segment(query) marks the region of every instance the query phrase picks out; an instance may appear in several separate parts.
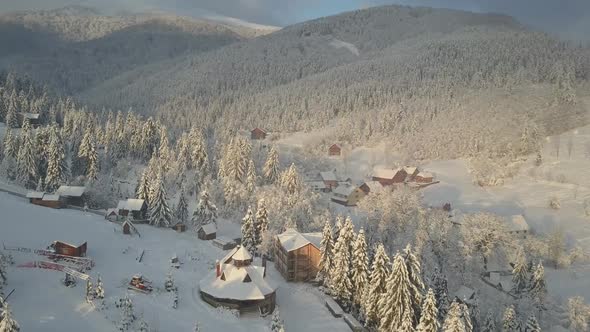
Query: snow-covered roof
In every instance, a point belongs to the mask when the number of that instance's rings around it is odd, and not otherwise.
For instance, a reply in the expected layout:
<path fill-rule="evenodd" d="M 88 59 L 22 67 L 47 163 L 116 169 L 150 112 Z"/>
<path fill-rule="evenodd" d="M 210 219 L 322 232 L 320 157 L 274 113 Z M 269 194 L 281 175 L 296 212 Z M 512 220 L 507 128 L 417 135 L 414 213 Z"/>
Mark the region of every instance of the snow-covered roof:
<path fill-rule="evenodd" d="M 400 170 L 399 168 L 397 169 L 384 169 L 380 168 L 382 169 L 375 169 L 373 172 L 373 177 L 377 178 L 386 179 L 393 179 L 395 176 Z"/>
<path fill-rule="evenodd" d="M 325 189 L 326 187 L 325 183 L 322 181 L 310 181 L 309 184 L 312 188 L 319 189 Z"/>
<path fill-rule="evenodd" d="M 341 195 L 347 197 L 354 192 L 357 188 L 356 186 L 350 185 L 341 185 L 334 189 L 333 192 L 334 194 Z"/>
<path fill-rule="evenodd" d="M 117 209 L 121 209 L 131 211 L 139 211 L 141 210 L 143 206 L 145 201 L 142 199 L 126 199 L 128 200 L 123 200 L 119 201 Z"/>
<path fill-rule="evenodd" d="M 56 194 L 61 195 L 59 196 L 74 197 L 81 197 L 84 193 L 86 189 L 86 188 L 82 186 L 60 186 L 56 192 Z"/>
<path fill-rule="evenodd" d="M 256 300 L 263 300 L 266 296 L 275 292 L 276 288 L 268 284 L 264 277 L 264 267 L 249 265 L 251 266 L 237 267 L 231 264 L 223 264 L 221 267 L 221 277 L 216 277 L 216 271 L 210 272 L 205 278 L 200 281 L 200 290 L 209 295 L 219 299 L 229 299 L 241 301 Z"/>
<path fill-rule="evenodd" d="M 60 195 L 52 194 L 44 194 L 42 200 L 45 201 L 56 201 L 60 200 Z"/>
<path fill-rule="evenodd" d="M 520 215 L 514 215 L 509 218 L 508 223 L 508 227 L 511 232 L 522 231 L 527 231 L 530 229 L 528 224 L 524 216 Z"/>
<path fill-rule="evenodd" d="M 320 172 L 320 177 L 321 177 L 323 181 L 337 181 L 337 178 L 333 171 L 327 171 L 325 172 Z"/>
<path fill-rule="evenodd" d="M 266 131 L 258 127 L 255 128 L 251 130 L 251 132 L 258 131 L 262 131 L 260 132 L 266 133 Z"/>
<path fill-rule="evenodd" d="M 410 174 L 414 174 L 417 170 L 417 167 L 413 166 L 406 166 L 402 168 L 406 171 L 406 173 Z"/>
<path fill-rule="evenodd" d="M 118 209 L 116 208 L 111 208 L 107 209 L 106 215 L 108 216 L 112 214 L 118 214 Z"/>
<path fill-rule="evenodd" d="M 282 247 L 288 252 L 296 250 L 310 243 L 319 249 L 322 235 L 319 233 L 299 233 L 296 229 L 289 228 L 283 233 L 278 235 L 277 237 Z"/>
<path fill-rule="evenodd" d="M 461 286 L 457 292 L 455 293 L 455 297 L 460 300 L 462 301 L 465 300 L 469 300 L 474 296 L 475 292 L 474 290 L 470 288 L 465 286 Z"/>
<path fill-rule="evenodd" d="M 28 192 L 26 195 L 27 198 L 31 198 L 42 199 L 45 194 L 44 192 L 32 191 L 33 192 Z"/>
<path fill-rule="evenodd" d="M 244 247 L 241 246 L 237 246 L 231 250 L 221 261 L 222 264 L 230 264 L 232 260 L 244 261 L 247 260 L 252 260 L 252 256 L 250 254 Z"/>
<path fill-rule="evenodd" d="M 433 177 L 432 173 L 423 171 L 422 171 L 417 174 L 418 177 L 427 178 L 433 178 Z"/>
<path fill-rule="evenodd" d="M 339 148 L 337 149 L 341 149 L 341 146 L 339 144 L 335 143 L 336 144 L 332 144 L 330 147 L 330 149 L 334 147 Z"/>
<path fill-rule="evenodd" d="M 27 119 L 35 119 L 33 120 L 39 119 L 40 115 L 41 114 L 33 113 L 23 113 L 23 117 Z"/>
<path fill-rule="evenodd" d="M 199 228 L 202 229 L 205 233 L 206 234 L 211 234 L 216 233 L 217 229 L 215 223 L 211 223 L 203 225 Z"/>
<path fill-rule="evenodd" d="M 380 182 L 376 181 L 368 181 L 364 183 L 369 189 L 369 192 L 374 193 L 382 191 L 384 187 L 383 186 Z"/>

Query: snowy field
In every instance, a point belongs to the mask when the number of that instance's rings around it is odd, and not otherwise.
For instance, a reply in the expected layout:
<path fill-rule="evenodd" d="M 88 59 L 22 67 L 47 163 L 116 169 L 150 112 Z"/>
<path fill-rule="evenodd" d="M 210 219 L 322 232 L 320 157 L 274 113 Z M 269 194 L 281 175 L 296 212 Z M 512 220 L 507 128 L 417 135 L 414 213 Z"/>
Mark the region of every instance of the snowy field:
<path fill-rule="evenodd" d="M 201 241 L 191 232 L 179 234 L 171 230 L 164 230 L 142 225 L 137 225 L 142 237 L 123 235 L 118 225 L 106 221 L 99 216 L 72 210 L 55 210 L 29 204 L 26 200 L 4 193 L 0 193 L 0 241 L 7 246 L 18 246 L 43 249 L 56 239 L 76 244 L 88 241 L 88 256 L 94 259 L 96 265 L 90 273 L 93 281 L 99 272 L 105 285 L 107 310 L 98 311 L 84 301 L 85 283 L 80 280 L 75 288 L 67 288 L 60 283 L 65 274 L 58 271 L 9 267 L 7 290 L 17 289 L 9 299 L 14 314 L 21 325 L 21 330 L 29 332 L 44 331 L 84 331 L 91 332 L 114 331 L 114 323 L 120 319 L 119 311 L 113 304 L 128 291 L 135 307 L 135 314 L 159 331 L 191 331 L 197 320 L 205 331 L 268 331 L 270 318 L 261 318 L 253 314 L 236 317 L 230 311 L 213 308 L 201 300 L 198 293 L 198 282 L 213 268 L 215 260 L 221 258 L 225 253 L 208 242 Z M 345 331 L 349 329 L 342 320 L 333 318 L 324 306 L 316 289 L 308 285 L 286 283 L 269 263 L 268 279 L 278 287 L 277 300 L 287 331 Z M 171 309 L 172 295 L 162 290 L 166 276 L 170 269 L 169 259 L 176 253 L 183 264 L 179 270 L 174 269 L 173 274 L 179 293 L 179 309 Z M 139 273 L 152 281 L 157 290 L 148 295 L 126 290 L 126 283 L 132 275 Z M 12 252 L 16 265 L 44 258 L 33 254 Z M 225 230 L 231 233 L 236 225 L 221 224 L 220 235 L 224 235 Z M 136 259 L 143 249 L 146 253 L 141 264 Z M 303 317 L 305 324 L 300 324 Z"/>

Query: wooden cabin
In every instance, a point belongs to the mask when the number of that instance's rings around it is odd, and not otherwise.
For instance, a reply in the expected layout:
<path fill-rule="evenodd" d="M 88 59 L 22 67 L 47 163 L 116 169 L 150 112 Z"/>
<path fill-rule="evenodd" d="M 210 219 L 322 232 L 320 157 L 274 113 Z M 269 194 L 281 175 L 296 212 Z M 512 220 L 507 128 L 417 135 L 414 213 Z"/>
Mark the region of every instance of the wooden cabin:
<path fill-rule="evenodd" d="M 406 177 L 406 181 L 413 181 L 416 176 L 420 173 L 418 167 L 412 166 L 404 166 L 403 168 L 407 175 Z"/>
<path fill-rule="evenodd" d="M 115 222 L 117 221 L 119 216 L 118 213 L 117 209 L 116 209 L 110 208 L 112 209 L 108 209 L 105 215 L 105 219 L 111 221 L 111 222 Z"/>
<path fill-rule="evenodd" d="M 40 114 L 35 113 L 31 113 L 25 112 L 27 113 L 21 113 L 19 114 L 20 120 L 19 124 L 20 123 L 24 124 L 24 121 L 28 121 L 32 128 L 36 128 L 40 126 L 41 124 L 40 120 L 41 122 Z"/>
<path fill-rule="evenodd" d="M 403 183 L 406 179 L 407 175 L 406 171 L 402 168 L 396 169 L 381 169 L 375 170 L 371 180 L 380 182 L 383 186 L 387 186 L 399 183 Z"/>
<path fill-rule="evenodd" d="M 63 207 L 63 199 L 58 195 L 48 194 L 40 192 L 30 192 L 25 196 L 29 199 L 30 203 L 41 206 L 53 208 L 58 209 Z"/>
<path fill-rule="evenodd" d="M 147 217 L 148 206 L 144 199 L 133 199 L 129 198 L 131 199 L 123 200 L 119 201 L 117 208 L 121 217 L 126 217 L 130 216 L 135 220 L 145 220 Z"/>
<path fill-rule="evenodd" d="M 341 156 L 341 150 L 342 150 L 341 146 L 337 144 L 334 144 L 330 146 L 328 150 L 328 155 L 331 156 Z"/>
<path fill-rule="evenodd" d="M 229 250 L 235 248 L 237 244 L 236 243 L 235 241 L 226 237 L 217 237 L 212 241 L 213 245 L 223 250 Z"/>
<path fill-rule="evenodd" d="M 300 233 L 294 229 L 287 229 L 284 233 L 277 235 L 275 242 L 275 265 L 277 269 L 287 281 L 309 281 L 314 279 L 319 269 L 321 233 Z"/>
<path fill-rule="evenodd" d="M 530 227 L 523 215 L 514 215 L 509 217 L 507 221 L 508 231 L 511 234 L 517 237 L 525 239 L 530 231 Z"/>
<path fill-rule="evenodd" d="M 333 194 L 330 201 L 346 206 L 356 206 L 361 199 L 366 196 L 365 192 L 358 187 L 353 185 L 342 185 L 333 190 Z"/>
<path fill-rule="evenodd" d="M 42 199 L 45 194 L 44 192 L 32 191 L 33 192 L 29 192 L 26 194 L 26 198 L 28 198 L 31 204 L 42 205 L 38 203 L 42 200 Z"/>
<path fill-rule="evenodd" d="M 254 140 L 262 140 L 266 138 L 267 133 L 262 129 L 257 127 L 258 128 L 254 128 L 251 132 L 251 139 Z"/>
<path fill-rule="evenodd" d="M 70 205 L 74 206 L 83 207 L 85 206 L 86 198 L 85 192 L 86 188 L 82 186 L 60 186 L 56 192 L 56 194 L 63 198 L 63 200 L 66 205 Z"/>
<path fill-rule="evenodd" d="M 217 229 L 216 225 L 213 223 L 208 223 L 210 224 L 202 225 L 200 226 L 197 232 L 198 234 L 198 238 L 202 240 L 212 240 L 216 239 L 216 235 Z"/>
<path fill-rule="evenodd" d="M 336 176 L 334 172 L 330 171 L 326 171 L 328 172 L 320 172 L 320 177 L 328 190 L 332 190 L 338 186 L 338 181 Z"/>
<path fill-rule="evenodd" d="M 54 241 L 50 247 L 50 248 L 54 250 L 56 254 L 68 256 L 79 257 L 85 257 L 87 250 L 87 242 L 85 242 L 79 246 L 76 246 L 65 242 L 59 241 Z"/>
<path fill-rule="evenodd" d="M 367 195 L 370 193 L 377 193 L 382 191 L 383 190 L 383 186 L 380 182 L 376 181 L 367 181 L 362 184 L 359 188 Z"/>
<path fill-rule="evenodd" d="M 188 229 L 187 228 L 186 224 L 182 223 L 183 222 L 179 222 L 174 225 L 171 227 L 175 230 L 180 233 L 184 232 Z"/>
<path fill-rule="evenodd" d="M 421 172 L 417 174 L 414 179 L 416 183 L 431 183 L 434 181 L 434 177 L 431 173 L 427 172 Z"/>

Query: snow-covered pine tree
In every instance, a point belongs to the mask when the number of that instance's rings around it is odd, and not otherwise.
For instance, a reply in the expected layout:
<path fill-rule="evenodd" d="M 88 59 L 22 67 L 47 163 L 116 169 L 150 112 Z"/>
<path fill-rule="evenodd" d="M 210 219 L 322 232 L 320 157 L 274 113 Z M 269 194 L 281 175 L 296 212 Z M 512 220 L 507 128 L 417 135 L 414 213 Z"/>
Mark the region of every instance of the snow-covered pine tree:
<path fill-rule="evenodd" d="M 148 170 L 147 168 L 143 170 L 143 171 L 140 178 L 137 180 L 139 180 L 136 188 L 136 198 L 145 200 L 148 205 L 149 205 L 149 192 L 150 190 L 149 185 L 150 187 L 149 181 Z"/>
<path fill-rule="evenodd" d="M 366 325 L 371 326 L 379 324 L 379 312 L 378 301 L 386 291 L 387 281 L 389 273 L 390 260 L 385 251 L 383 244 L 378 244 L 373 260 L 367 296 L 365 297 L 362 310 L 366 318 Z"/>
<path fill-rule="evenodd" d="M 403 254 L 410 283 L 410 289 L 413 307 L 416 319 L 415 324 L 417 324 L 420 313 L 424 289 L 425 287 L 421 275 L 421 264 L 419 260 L 416 256 L 412 249 L 409 243 L 404 250 Z"/>
<path fill-rule="evenodd" d="M 401 254 L 396 253 L 393 262 L 392 271 L 387 281 L 386 292 L 381 295 L 378 301 L 380 321 L 379 324 L 379 331 L 385 332 L 388 331 L 399 331 L 404 324 L 412 326 L 414 319 L 414 311 L 412 303 L 411 283 L 404 259 Z"/>
<path fill-rule="evenodd" d="M 48 154 L 47 173 L 45 180 L 45 190 L 51 192 L 55 190 L 66 181 L 68 170 L 63 143 L 58 134 L 57 129 L 54 125 L 51 129 L 50 134 Z"/>
<path fill-rule="evenodd" d="M 570 329 L 577 331 L 588 331 L 590 316 L 590 307 L 586 305 L 584 298 L 579 296 L 576 296 L 568 299 L 568 307 L 567 309 L 570 326 Z"/>
<path fill-rule="evenodd" d="M 17 156 L 17 178 L 21 184 L 28 188 L 33 188 L 37 185 L 38 167 L 38 163 L 39 161 L 36 147 L 29 121 L 24 120 L 21 136 L 21 144 Z"/>
<path fill-rule="evenodd" d="M 473 325 L 470 312 L 468 307 L 466 303 L 462 303 L 460 304 L 461 310 L 461 316 L 464 322 L 465 330 L 465 332 L 472 332 L 473 330 Z"/>
<path fill-rule="evenodd" d="M 289 194 L 293 194 L 298 193 L 301 189 L 301 180 L 294 164 L 292 164 L 289 168 L 282 172 L 281 177 L 281 187 Z"/>
<path fill-rule="evenodd" d="M 17 151 L 16 146 L 18 145 L 16 141 L 16 138 L 13 136 L 11 128 L 7 128 L 6 131 L 3 142 L 4 152 L 4 156 L 7 157 L 16 158 L 17 154 Z"/>
<path fill-rule="evenodd" d="M 512 293 L 519 294 L 529 289 L 529 285 L 528 285 L 530 278 L 528 272 L 526 260 L 522 251 L 521 251 L 512 271 L 512 283 L 513 281 Z"/>
<path fill-rule="evenodd" d="M 263 170 L 263 174 L 267 183 L 276 183 L 279 178 L 280 171 L 279 168 L 279 159 L 278 152 L 274 146 L 271 148 L 264 166 Z"/>
<path fill-rule="evenodd" d="M 344 218 L 340 215 L 339 214 L 336 218 L 335 223 L 333 234 L 333 238 L 334 242 L 335 243 L 340 235 L 340 233 L 344 225 Z"/>
<path fill-rule="evenodd" d="M 161 166 L 163 166 L 165 171 L 168 171 L 170 168 L 170 164 L 171 158 L 170 149 L 167 132 L 166 127 L 162 126 L 160 128 L 160 133 L 158 153 L 159 158 L 164 161 Z"/>
<path fill-rule="evenodd" d="M 531 315 L 528 319 L 525 326 L 524 332 L 541 332 L 541 328 L 535 316 L 533 315 Z"/>
<path fill-rule="evenodd" d="M 91 142 L 90 149 L 88 153 L 87 162 L 87 178 L 91 180 L 96 180 L 98 175 L 99 169 L 99 162 L 98 155 L 95 142 Z"/>
<path fill-rule="evenodd" d="M 154 189 L 153 199 L 150 199 L 150 224 L 159 227 L 167 227 L 171 225 L 172 217 L 172 213 L 169 206 L 168 206 L 166 193 L 162 177 L 161 171 L 159 171 L 153 184 L 151 189 Z"/>
<path fill-rule="evenodd" d="M 360 229 L 355 242 L 354 242 L 352 254 L 351 279 L 353 287 L 352 296 L 354 305 L 360 306 L 363 302 L 363 298 L 366 293 L 365 289 L 368 285 L 369 272 L 368 269 L 368 258 L 367 245 L 363 229 Z"/>
<path fill-rule="evenodd" d="M 96 298 L 100 299 L 104 299 L 105 295 L 104 286 L 101 278 L 98 274 L 96 288 L 95 290 Z"/>
<path fill-rule="evenodd" d="M 252 254 L 256 253 L 255 232 L 255 219 L 252 211 L 250 207 L 249 207 L 245 216 L 242 220 L 241 233 L 242 234 L 241 245 L 246 249 Z"/>
<path fill-rule="evenodd" d="M 91 303 L 94 298 L 94 290 L 93 285 L 90 279 L 88 279 L 86 283 L 86 301 Z"/>
<path fill-rule="evenodd" d="M 256 187 L 256 183 L 257 179 L 255 166 L 253 160 L 250 160 L 248 166 L 246 180 L 246 185 L 247 191 L 251 194 L 253 193 Z"/>
<path fill-rule="evenodd" d="M 489 311 L 486 317 L 484 324 L 482 328 L 482 332 L 496 332 L 496 323 L 493 312 L 491 311 Z"/>
<path fill-rule="evenodd" d="M 192 168 L 196 169 L 200 173 L 201 179 L 206 175 L 209 168 L 209 163 L 208 159 L 207 148 L 203 136 L 196 128 L 192 128 L 189 134 L 189 143 L 192 148 L 190 158 L 192 164 Z"/>
<path fill-rule="evenodd" d="M 186 200 L 185 191 L 184 187 L 182 187 L 180 192 L 178 204 L 177 203 L 175 214 L 177 221 L 181 222 L 185 224 L 188 220 L 189 213 L 188 210 L 188 204 Z"/>
<path fill-rule="evenodd" d="M 466 327 L 465 329 L 464 321 L 462 318 L 462 312 L 459 302 L 453 301 L 450 306 L 448 313 L 443 323 L 442 332 L 466 332 Z"/>
<path fill-rule="evenodd" d="M 121 311 L 121 318 L 119 322 L 119 331 L 128 331 L 132 324 L 135 320 L 135 316 L 133 310 L 133 304 L 127 293 L 124 298 L 119 299 L 117 306 Z"/>
<path fill-rule="evenodd" d="M 77 155 L 79 158 L 88 159 L 91 147 L 91 142 L 95 140 L 94 139 L 92 135 L 92 130 L 91 126 L 87 126 L 82 139 L 80 143 L 78 151 L 78 155 Z"/>
<path fill-rule="evenodd" d="M 263 234 L 268 231 L 269 225 L 268 217 L 268 213 L 264 199 L 260 199 L 257 206 L 256 217 L 255 215 L 257 230 L 257 236 L 256 240 L 257 246 L 261 246 Z"/>
<path fill-rule="evenodd" d="M 172 274 L 169 272 L 166 277 L 165 284 L 164 283 L 165 289 L 166 291 L 170 292 L 174 290 L 174 280 Z"/>
<path fill-rule="evenodd" d="M 284 331 L 283 322 L 280 317 L 280 313 L 277 307 L 275 309 L 272 316 L 271 324 L 270 329 L 271 327 L 271 332 L 279 332 Z"/>
<path fill-rule="evenodd" d="M 423 303 L 421 310 L 421 314 L 419 322 L 415 332 L 437 332 L 440 326 L 438 319 L 438 312 L 435 295 L 432 289 L 429 289 Z"/>
<path fill-rule="evenodd" d="M 18 323 L 14 318 L 12 315 L 12 313 L 8 304 L 6 301 L 4 301 L 1 314 L 0 317 L 0 332 L 18 332 L 20 331 L 20 327 Z"/>
<path fill-rule="evenodd" d="M 432 278 L 432 282 L 436 300 L 438 308 L 438 312 L 439 316 L 438 318 L 440 322 L 444 321 L 444 320 L 447 315 L 450 306 L 448 294 L 447 281 L 446 276 L 440 273 L 439 269 L 435 268 Z"/>
<path fill-rule="evenodd" d="M 16 103 L 16 95 L 13 100 L 12 95 L 9 99 L 8 107 L 7 112 L 5 118 L 5 122 L 8 128 L 17 128 L 19 127 L 18 114 L 18 107 Z"/>
<path fill-rule="evenodd" d="M 346 235 L 347 236 L 340 236 L 334 247 L 333 256 L 333 269 L 331 272 L 331 278 L 330 283 L 332 296 L 337 300 L 343 304 L 348 305 L 351 299 L 353 289 L 350 277 L 350 271 L 351 259 L 348 240 L 350 236 Z"/>
<path fill-rule="evenodd" d="M 542 262 L 540 262 L 536 267 L 532 276 L 531 285 L 529 293 L 533 299 L 537 308 L 540 310 L 544 308 L 544 304 L 547 293 L 547 289 L 546 285 L 544 269 Z"/>
<path fill-rule="evenodd" d="M 515 311 L 514 306 L 510 305 L 504 312 L 502 320 L 502 326 L 503 332 L 519 332 L 519 328 L 518 319 L 516 316 L 516 312 Z"/>
<path fill-rule="evenodd" d="M 197 207 L 193 213 L 192 222 L 195 226 L 206 225 L 204 224 L 215 223 L 216 225 L 217 219 L 217 208 L 215 204 L 214 205 L 209 194 L 205 189 L 201 194 Z"/>
<path fill-rule="evenodd" d="M 333 268 L 333 246 L 334 246 L 332 234 L 332 227 L 329 218 L 326 218 L 322 234 L 322 239 L 320 245 L 320 260 L 316 280 L 321 283 L 326 287 L 330 288 L 330 280 L 331 272 Z"/>

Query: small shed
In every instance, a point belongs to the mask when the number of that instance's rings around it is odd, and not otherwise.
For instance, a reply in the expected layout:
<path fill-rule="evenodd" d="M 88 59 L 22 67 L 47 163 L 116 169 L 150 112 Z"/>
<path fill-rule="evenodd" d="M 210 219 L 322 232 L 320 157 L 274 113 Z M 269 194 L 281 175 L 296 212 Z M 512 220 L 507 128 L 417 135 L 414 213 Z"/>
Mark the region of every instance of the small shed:
<path fill-rule="evenodd" d="M 262 129 L 257 127 L 252 130 L 251 131 L 251 139 L 256 140 L 262 140 L 266 138 L 267 132 Z"/>
<path fill-rule="evenodd" d="M 202 240 L 212 240 L 216 239 L 216 235 L 217 229 L 215 223 L 211 223 L 204 225 L 200 226 L 197 232 L 198 234 L 198 238 Z"/>
<path fill-rule="evenodd" d="M 530 232 L 530 228 L 526 220 L 523 215 L 512 215 L 508 220 L 508 229 L 509 233 L 520 237 L 526 238 L 526 235 Z"/>
<path fill-rule="evenodd" d="M 340 145 L 338 144 L 334 144 L 330 146 L 328 150 L 328 155 L 331 156 L 341 156 L 341 150 L 342 150 Z"/>
<path fill-rule="evenodd" d="M 45 194 L 44 192 L 33 191 L 27 193 L 26 196 L 32 204 L 38 204 L 42 199 Z"/>
<path fill-rule="evenodd" d="M 179 222 L 174 225 L 171 227 L 175 230 L 180 233 L 184 232 L 188 229 L 187 228 L 186 224 L 182 223 L 183 222 Z"/>
<path fill-rule="evenodd" d="M 330 201 L 346 206 L 356 206 L 359 201 L 366 195 L 365 192 L 358 187 L 353 185 L 342 185 L 333 190 L 333 194 Z"/>
<path fill-rule="evenodd" d="M 114 208 L 109 208 L 111 209 L 108 209 L 105 215 L 105 219 L 110 221 L 112 222 L 116 222 L 118 219 L 118 210 Z"/>
<path fill-rule="evenodd" d="M 64 200 L 65 204 L 70 205 L 81 207 L 84 207 L 86 198 L 85 196 L 86 188 L 82 186 L 60 186 L 56 192 L 57 195 L 61 196 Z"/>
<path fill-rule="evenodd" d="M 73 245 L 65 242 L 59 241 L 54 241 L 50 247 L 50 248 L 54 250 L 56 254 L 65 255 L 65 256 L 84 257 L 86 256 L 87 246 L 87 241 L 78 246 Z"/>
<path fill-rule="evenodd" d="M 330 171 L 326 171 L 328 172 L 320 172 L 320 177 L 325 185 L 330 191 L 338 186 L 338 181 L 336 176 L 334 172 Z"/>
<path fill-rule="evenodd" d="M 224 237 L 217 237 L 212 241 L 213 245 L 223 250 L 228 250 L 232 249 L 236 247 L 236 242 L 231 239 Z"/>
<path fill-rule="evenodd" d="M 414 180 L 418 183 L 432 183 L 434 180 L 434 175 L 433 177 L 432 173 L 426 172 L 421 172 L 416 175 Z"/>
<path fill-rule="evenodd" d="M 131 235 L 134 233 L 138 234 L 139 236 L 139 233 L 137 229 L 131 220 L 127 219 L 123 222 L 122 226 L 123 234 Z"/>

